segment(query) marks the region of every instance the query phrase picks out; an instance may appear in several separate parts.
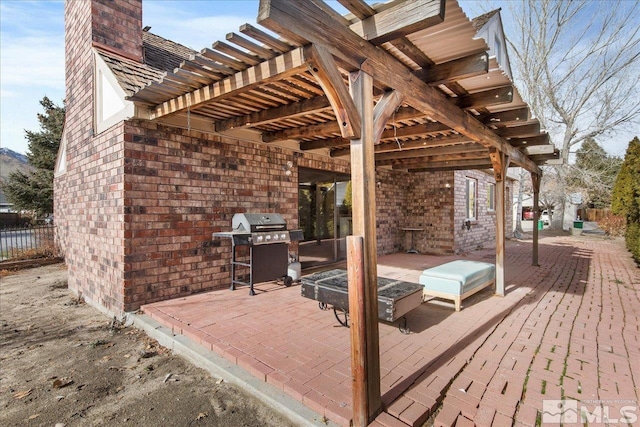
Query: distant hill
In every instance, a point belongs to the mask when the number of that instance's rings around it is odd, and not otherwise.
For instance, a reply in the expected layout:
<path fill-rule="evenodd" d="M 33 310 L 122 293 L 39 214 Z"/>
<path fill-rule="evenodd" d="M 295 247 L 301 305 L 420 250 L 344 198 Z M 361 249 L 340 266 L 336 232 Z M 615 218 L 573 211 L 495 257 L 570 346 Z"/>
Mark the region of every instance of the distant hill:
<path fill-rule="evenodd" d="M 20 153 L 18 153 L 7 148 L 2 147 L 0 150 L 0 182 L 4 182 L 11 172 L 19 170 L 26 173 L 33 170 L 32 166 L 30 165 L 26 156 Z"/>

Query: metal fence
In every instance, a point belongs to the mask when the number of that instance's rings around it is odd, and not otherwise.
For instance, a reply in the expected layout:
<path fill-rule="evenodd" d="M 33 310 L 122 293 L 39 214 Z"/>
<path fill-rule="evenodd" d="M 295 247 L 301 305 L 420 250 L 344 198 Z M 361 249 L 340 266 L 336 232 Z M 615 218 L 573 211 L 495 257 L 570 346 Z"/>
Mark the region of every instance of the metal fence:
<path fill-rule="evenodd" d="M 27 252 L 36 252 L 54 247 L 54 225 L 43 225 L 23 227 L 8 227 L 0 229 L 0 260 L 5 260 L 15 258 L 25 254 Z"/>

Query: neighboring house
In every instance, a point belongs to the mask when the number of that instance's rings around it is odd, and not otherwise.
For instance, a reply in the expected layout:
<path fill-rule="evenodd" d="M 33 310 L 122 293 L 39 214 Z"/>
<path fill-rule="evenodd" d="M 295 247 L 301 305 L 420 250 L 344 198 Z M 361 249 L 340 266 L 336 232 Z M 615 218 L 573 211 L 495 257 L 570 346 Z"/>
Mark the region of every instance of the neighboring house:
<path fill-rule="evenodd" d="M 351 165 L 347 157 L 329 156 L 327 149 L 305 151 L 289 141 L 265 144 L 260 141 L 260 129 L 233 129 L 229 122 L 230 113 L 248 109 L 256 117 L 264 105 L 278 104 L 274 92 L 291 97 L 318 90 L 309 80 L 298 79 L 296 85 L 274 83 L 272 92 L 258 88 L 256 101 L 243 95 L 227 98 L 226 108 L 202 106 L 189 96 L 180 114 L 163 115 L 148 99 L 178 92 L 180 84 L 197 86 L 199 81 L 216 80 L 219 73 L 247 69 L 255 57 L 235 52 L 244 62 L 204 49 L 201 54 L 142 29 L 142 2 L 134 0 L 90 1 L 66 3 L 66 124 L 56 168 L 55 189 L 55 214 L 59 242 L 65 252 L 69 273 L 69 286 L 92 303 L 114 313 L 135 310 L 142 304 L 229 286 L 229 243 L 211 239 L 213 232 L 229 230 L 234 212 L 279 212 L 287 219 L 289 229 L 300 227 L 307 231 L 306 240 L 318 243 L 340 241 L 349 233 L 350 213 L 344 202 Z M 454 254 L 496 245 L 496 180 L 485 159 L 483 169 L 415 172 L 387 167 L 376 167 L 376 208 L 378 253 L 383 254 L 408 250 L 410 237 L 402 227 L 421 228 L 414 236 L 416 249 L 424 253 Z M 476 26 L 498 58 L 491 57 L 489 67 L 498 76 L 511 74 L 498 12 L 493 12 Z M 345 258 L 342 244 L 329 244 L 330 252 L 318 258 L 326 262 Z M 511 224 L 512 179 L 506 179 L 507 224 Z M 305 243 L 291 246 L 305 261 Z M 435 137 L 457 137 L 456 133 L 442 130 Z M 474 35 L 470 22 L 465 34 Z M 177 106 L 167 102 L 167 110 Z"/>

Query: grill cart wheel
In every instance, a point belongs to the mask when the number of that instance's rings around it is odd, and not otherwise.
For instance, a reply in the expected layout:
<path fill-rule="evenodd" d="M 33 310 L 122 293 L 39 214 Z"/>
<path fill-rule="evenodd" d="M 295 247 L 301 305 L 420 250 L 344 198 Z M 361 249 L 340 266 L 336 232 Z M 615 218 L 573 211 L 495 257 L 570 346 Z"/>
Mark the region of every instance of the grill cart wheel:
<path fill-rule="evenodd" d="M 336 318 L 341 325 L 348 328 L 349 326 L 349 314 L 347 310 L 340 308 L 336 308 L 335 306 L 333 310 Z"/>
<path fill-rule="evenodd" d="M 326 303 L 322 302 L 318 302 L 319 309 L 325 311 L 330 309 Z"/>
<path fill-rule="evenodd" d="M 284 286 L 289 287 L 293 284 L 293 279 L 292 277 L 287 275 L 283 277 L 283 282 Z"/>

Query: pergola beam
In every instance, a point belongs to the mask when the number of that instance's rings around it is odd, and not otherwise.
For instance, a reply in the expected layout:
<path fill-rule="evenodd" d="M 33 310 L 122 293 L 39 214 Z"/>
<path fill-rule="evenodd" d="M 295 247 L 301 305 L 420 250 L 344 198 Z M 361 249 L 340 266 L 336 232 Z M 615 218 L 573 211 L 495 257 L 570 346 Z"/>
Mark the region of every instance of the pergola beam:
<path fill-rule="evenodd" d="M 529 123 L 517 126 L 500 128 L 495 132 L 499 135 L 504 138 L 519 138 L 532 137 L 540 135 L 540 125 L 537 121 L 534 123 Z"/>
<path fill-rule="evenodd" d="M 489 61 L 488 54 L 483 52 L 436 65 L 416 72 L 416 75 L 432 86 L 454 82 L 463 79 L 473 77 L 488 73 Z"/>
<path fill-rule="evenodd" d="M 520 108 L 497 112 L 487 114 L 479 117 L 479 120 L 483 123 L 487 125 L 503 125 L 517 123 L 523 123 L 529 120 L 530 115 L 529 108 L 525 107 Z"/>
<path fill-rule="evenodd" d="M 208 103 L 214 99 L 218 100 L 234 96 L 238 93 L 272 81 L 279 80 L 299 73 L 305 69 L 307 65 L 302 48 L 298 48 L 249 68 L 226 78 L 203 87 L 176 97 L 162 103 L 154 108 L 150 115 L 151 120 L 158 119 L 165 116 L 183 111 L 189 108 L 193 109 Z"/>
<path fill-rule="evenodd" d="M 540 135 L 529 137 L 512 137 L 509 141 L 511 145 L 517 148 L 524 148 L 534 146 L 549 145 L 549 134 L 540 134 Z"/>
<path fill-rule="evenodd" d="M 462 109 L 476 109 L 493 105 L 509 103 L 513 101 L 513 86 L 504 86 L 506 87 L 496 88 L 459 97 L 455 103 Z"/>
<path fill-rule="evenodd" d="M 417 31 L 444 22 L 445 0 L 414 0 L 412 1 L 397 2 L 396 5 L 375 14 L 350 25 L 349 29 L 362 38 L 376 45 L 405 36 Z"/>
<path fill-rule="evenodd" d="M 348 28 L 338 23 L 315 4 L 316 0 L 301 2 L 292 2 L 285 0 L 261 0 L 257 22 L 287 38 L 293 37 L 324 46 L 343 64 L 350 66 L 352 70 L 363 69 L 385 87 L 395 89 L 403 93 L 408 104 L 475 141 L 508 153 L 514 163 L 536 173 L 540 173 L 539 167 L 522 153 L 512 147 L 498 135 L 454 104 L 441 92 L 416 78 L 411 71 L 390 54 L 363 39 Z M 431 5 L 443 3 L 438 0 L 431 0 Z"/>

